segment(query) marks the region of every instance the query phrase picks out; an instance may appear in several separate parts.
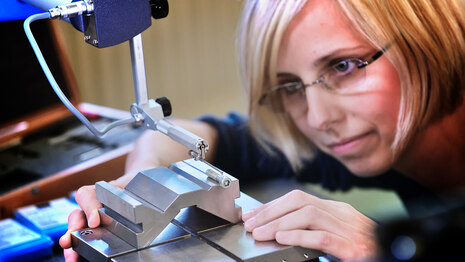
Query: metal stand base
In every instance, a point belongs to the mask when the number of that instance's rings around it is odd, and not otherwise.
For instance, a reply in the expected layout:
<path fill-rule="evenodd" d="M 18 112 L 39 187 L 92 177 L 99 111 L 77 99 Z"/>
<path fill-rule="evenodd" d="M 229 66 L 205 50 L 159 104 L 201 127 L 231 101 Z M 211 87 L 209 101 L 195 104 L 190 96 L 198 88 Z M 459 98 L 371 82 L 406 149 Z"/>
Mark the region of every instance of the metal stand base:
<path fill-rule="evenodd" d="M 279 245 L 274 241 L 256 241 L 252 238 L 251 233 L 246 232 L 242 223 L 234 224 L 215 216 L 196 207 L 190 207 L 182 210 L 179 214 L 159 236 L 148 247 L 138 250 L 125 242 L 118 237 L 102 227 L 77 231 L 72 233 L 73 249 L 89 261 L 248 261 L 272 261 L 281 262 L 304 261 L 318 261 L 318 257 L 325 255 L 318 251 L 292 246 Z M 243 193 L 237 202 L 248 203 L 249 208 L 242 205 L 243 209 L 247 210 L 260 203 Z"/>
<path fill-rule="evenodd" d="M 104 182 L 97 182 L 97 198 L 105 206 L 100 211 L 102 226 L 94 229 L 84 229 L 72 233 L 72 247 L 80 255 L 89 261 L 275 261 L 280 262 L 309 261 L 325 254 L 318 251 L 292 246 L 284 246 L 272 241 L 255 241 L 250 233 L 246 232 L 240 218 L 241 208 L 244 213 L 262 204 L 239 190 L 238 180 L 219 170 L 219 174 L 229 179 L 230 183 L 226 188 L 220 186 L 218 182 L 210 180 L 211 170 L 208 164 L 193 160 L 186 160 L 174 164 L 167 168 L 157 168 L 139 173 L 123 190 L 115 188 Z"/>

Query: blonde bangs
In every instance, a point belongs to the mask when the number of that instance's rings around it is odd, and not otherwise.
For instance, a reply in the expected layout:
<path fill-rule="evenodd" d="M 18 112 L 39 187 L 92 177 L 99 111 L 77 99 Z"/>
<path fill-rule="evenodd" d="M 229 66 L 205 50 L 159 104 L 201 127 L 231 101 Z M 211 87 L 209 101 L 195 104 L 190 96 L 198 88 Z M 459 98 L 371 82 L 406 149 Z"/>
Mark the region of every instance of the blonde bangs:
<path fill-rule="evenodd" d="M 274 112 L 268 108 L 260 106 L 258 101 L 262 94 L 276 84 L 276 68 L 278 52 L 282 37 L 290 22 L 300 10 L 306 1 L 246 1 L 244 6 L 243 15 L 239 27 L 237 43 L 242 84 L 249 98 L 248 109 L 252 134 L 268 153 L 272 153 L 270 143 L 283 151 L 294 169 L 299 169 L 302 165 L 302 160 L 307 158 L 311 155 L 312 149 L 308 140 L 298 130 L 286 114 Z"/>

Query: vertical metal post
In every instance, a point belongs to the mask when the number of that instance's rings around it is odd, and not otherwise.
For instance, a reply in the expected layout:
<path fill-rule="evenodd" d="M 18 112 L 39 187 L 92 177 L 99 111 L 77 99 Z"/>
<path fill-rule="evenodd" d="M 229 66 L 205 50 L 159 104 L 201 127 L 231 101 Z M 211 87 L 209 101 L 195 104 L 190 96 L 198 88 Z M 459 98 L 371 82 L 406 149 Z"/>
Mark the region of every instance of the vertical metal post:
<path fill-rule="evenodd" d="M 143 51 L 142 38 L 141 34 L 139 34 L 132 38 L 129 42 L 130 46 L 131 60 L 133 75 L 134 87 L 135 93 L 135 97 L 137 105 L 142 105 L 147 103 L 148 101 L 147 83 L 146 80 L 144 58 Z"/>

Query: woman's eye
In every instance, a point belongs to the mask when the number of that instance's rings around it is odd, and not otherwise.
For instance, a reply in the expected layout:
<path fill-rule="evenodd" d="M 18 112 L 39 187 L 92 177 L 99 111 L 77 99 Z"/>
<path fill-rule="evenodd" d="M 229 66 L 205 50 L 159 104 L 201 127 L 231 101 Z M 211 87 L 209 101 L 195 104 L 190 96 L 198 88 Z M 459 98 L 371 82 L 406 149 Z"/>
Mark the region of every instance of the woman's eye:
<path fill-rule="evenodd" d="M 348 74 L 357 68 L 356 64 L 354 60 L 344 60 L 340 61 L 331 67 L 335 70 L 335 73 L 342 74 Z"/>

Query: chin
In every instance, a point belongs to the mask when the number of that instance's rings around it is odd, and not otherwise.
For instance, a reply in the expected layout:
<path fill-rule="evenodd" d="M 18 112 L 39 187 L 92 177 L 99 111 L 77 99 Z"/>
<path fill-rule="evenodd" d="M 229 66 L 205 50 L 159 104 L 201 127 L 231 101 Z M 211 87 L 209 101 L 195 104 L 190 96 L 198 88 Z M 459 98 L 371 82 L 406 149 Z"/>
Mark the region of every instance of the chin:
<path fill-rule="evenodd" d="M 380 175 L 392 168 L 392 161 L 387 161 L 383 159 L 368 159 L 362 158 L 364 159 L 356 159 L 341 161 L 354 175 L 361 177 L 371 177 L 375 176 Z"/>

